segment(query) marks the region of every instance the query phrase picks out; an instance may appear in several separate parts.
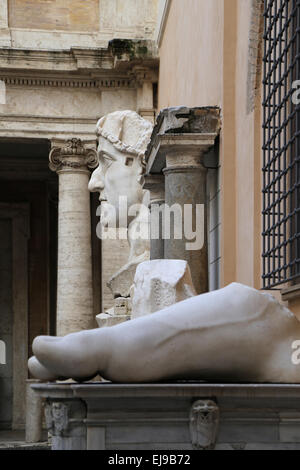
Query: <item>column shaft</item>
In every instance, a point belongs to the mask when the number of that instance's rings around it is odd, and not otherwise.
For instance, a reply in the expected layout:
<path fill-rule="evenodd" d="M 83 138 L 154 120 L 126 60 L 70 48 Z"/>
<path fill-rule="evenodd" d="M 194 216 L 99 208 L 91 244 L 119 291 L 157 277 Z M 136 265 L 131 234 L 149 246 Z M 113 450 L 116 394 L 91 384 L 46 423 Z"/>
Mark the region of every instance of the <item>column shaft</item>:
<path fill-rule="evenodd" d="M 57 333 L 60 337 L 72 332 L 92 328 L 94 324 L 92 284 L 91 226 L 90 215 L 90 195 L 88 189 L 89 171 L 58 171 L 59 177 L 58 246 L 57 301 Z"/>
<path fill-rule="evenodd" d="M 206 170 L 204 166 L 200 164 L 196 166 L 168 167 L 164 170 L 165 178 L 166 205 L 170 208 L 177 203 L 181 209 L 182 219 L 182 239 L 176 239 L 171 229 L 171 238 L 164 241 L 164 255 L 166 259 L 179 259 L 186 260 L 189 264 L 195 289 L 200 294 L 208 291 L 208 255 L 207 232 L 206 181 Z M 190 232 L 196 232 L 195 238 L 191 240 Z M 201 244 L 201 248 L 197 250 L 197 241 Z M 197 205 L 198 209 L 196 213 Z"/>
<path fill-rule="evenodd" d="M 94 168 L 97 164 L 97 154 L 95 149 L 87 148 L 77 139 L 72 139 L 60 147 L 54 147 L 50 154 L 50 168 L 58 174 L 59 182 L 58 229 L 58 261 L 57 284 L 57 336 L 63 336 L 81 330 L 93 328 L 94 324 L 93 299 L 92 267 L 91 228 L 90 203 L 90 194 L 88 190 L 88 184 L 90 175 L 89 168 Z"/>
<path fill-rule="evenodd" d="M 150 259 L 153 260 L 160 259 L 164 259 L 164 241 L 162 235 L 162 215 L 161 210 L 162 206 L 165 202 L 165 187 L 164 176 L 160 174 L 155 174 L 153 175 L 146 175 L 145 180 L 144 189 L 149 190 L 150 194 Z M 153 225 L 155 225 L 155 228 L 158 233 L 154 233 L 154 229 Z M 156 235 L 155 237 L 152 235 Z"/>

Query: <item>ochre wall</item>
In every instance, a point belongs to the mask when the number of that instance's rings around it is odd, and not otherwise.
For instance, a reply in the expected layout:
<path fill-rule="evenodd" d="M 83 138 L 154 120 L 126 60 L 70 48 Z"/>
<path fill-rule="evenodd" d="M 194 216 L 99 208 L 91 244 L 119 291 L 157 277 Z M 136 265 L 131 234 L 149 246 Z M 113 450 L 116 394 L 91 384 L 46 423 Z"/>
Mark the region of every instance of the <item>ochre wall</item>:
<path fill-rule="evenodd" d="M 160 61 L 159 108 L 182 105 L 193 107 L 198 106 L 219 105 L 222 113 L 222 126 L 220 138 L 221 220 L 220 251 L 221 255 L 220 282 L 221 287 L 235 281 L 260 289 L 262 288 L 262 107 L 262 79 L 260 70 L 262 59 L 253 55 L 253 48 L 257 50 L 255 41 L 263 38 L 256 20 L 260 18 L 260 12 L 255 7 L 260 3 L 253 0 L 178 0 L 172 0 L 170 11 L 160 50 Z M 300 297 L 285 303 L 300 320 Z M 282 303 L 281 291 L 270 291 Z"/>
<path fill-rule="evenodd" d="M 182 105 L 193 106 L 219 105 L 222 113 L 222 128 L 220 138 L 221 190 L 221 238 L 220 242 L 221 260 L 221 286 L 234 281 L 261 288 L 261 128 L 261 101 L 259 91 L 256 98 L 254 109 L 249 109 L 249 97 L 253 91 L 248 79 L 250 58 L 249 49 L 252 26 L 253 0 L 184 0 L 172 0 L 170 11 L 160 49 L 160 61 L 159 108 Z"/>
<path fill-rule="evenodd" d="M 159 109 L 171 106 L 183 105 L 192 106 L 221 105 L 222 57 L 223 27 L 223 0 L 173 0 L 160 50 L 159 105 Z"/>
<path fill-rule="evenodd" d="M 262 249 L 261 228 L 261 178 L 262 156 L 260 132 L 261 126 L 261 117 L 260 113 L 261 107 L 259 95 L 253 112 L 248 109 L 248 96 L 252 93 L 248 78 L 250 63 L 249 50 L 249 40 L 252 16 L 252 2 L 248 0 L 237 0 L 237 39 L 236 74 L 236 155 L 236 217 L 237 240 L 236 251 L 237 268 L 236 277 L 238 281 L 257 288 L 261 288 L 261 266 L 260 262 Z"/>
<path fill-rule="evenodd" d="M 53 30 L 78 31 L 99 31 L 99 0 L 9 0 L 9 27 L 18 28 Z"/>

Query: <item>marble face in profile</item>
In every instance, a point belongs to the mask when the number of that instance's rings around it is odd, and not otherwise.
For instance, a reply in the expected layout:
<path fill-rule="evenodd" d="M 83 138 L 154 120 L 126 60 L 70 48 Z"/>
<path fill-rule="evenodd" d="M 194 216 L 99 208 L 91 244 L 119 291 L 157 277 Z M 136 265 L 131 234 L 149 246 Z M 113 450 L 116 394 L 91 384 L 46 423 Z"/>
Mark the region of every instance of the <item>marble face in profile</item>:
<path fill-rule="evenodd" d="M 119 205 L 120 197 L 126 197 L 128 208 L 135 204 L 141 204 L 144 196 L 143 187 L 143 166 L 140 158 L 126 152 L 119 151 L 113 144 L 103 137 L 100 137 L 98 147 L 99 165 L 92 175 L 89 185 L 90 192 L 99 192 L 99 199 L 101 203 L 108 203 L 101 219 L 101 222 L 104 227 L 113 226 L 115 214 L 117 215 L 117 221 L 118 227 L 122 228 L 122 218 L 119 217 Z M 114 207 L 116 212 L 109 210 L 110 205 Z M 129 216 L 128 222 L 132 222 L 132 217 Z"/>
<path fill-rule="evenodd" d="M 99 166 L 93 173 L 89 185 L 89 190 L 93 192 L 100 192 L 99 201 L 108 203 L 118 211 L 120 197 L 126 197 L 128 207 L 137 204 L 141 204 L 144 196 L 143 187 L 143 176 L 144 168 L 143 164 L 144 156 L 152 131 L 152 125 L 133 111 L 118 111 L 107 115 L 100 119 L 97 125 Z M 102 225 L 106 226 L 111 222 L 108 214 L 102 221 Z M 129 223 L 133 220 L 129 218 Z M 117 222 L 121 222 L 118 218 Z"/>
<path fill-rule="evenodd" d="M 149 192 L 143 189 L 144 180 L 143 176 L 145 167 L 144 160 L 146 149 L 150 139 L 153 128 L 152 124 L 132 111 L 118 111 L 107 115 L 100 119 L 97 125 L 99 165 L 93 173 L 89 183 L 89 191 L 94 192 L 99 192 L 99 198 L 101 205 L 100 222 L 103 229 L 110 227 L 120 229 L 125 229 L 130 249 L 128 262 L 121 270 L 145 260 L 149 258 L 149 237 L 136 237 L 136 233 L 146 233 L 149 229 L 149 216 L 148 212 Z"/>

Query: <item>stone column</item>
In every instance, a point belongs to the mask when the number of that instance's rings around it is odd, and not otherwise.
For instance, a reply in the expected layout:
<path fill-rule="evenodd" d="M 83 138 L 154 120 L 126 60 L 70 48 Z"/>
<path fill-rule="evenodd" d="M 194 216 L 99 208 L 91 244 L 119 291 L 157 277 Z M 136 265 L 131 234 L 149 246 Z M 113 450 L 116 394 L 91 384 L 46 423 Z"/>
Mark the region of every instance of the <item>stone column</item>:
<path fill-rule="evenodd" d="M 206 177 L 207 171 L 203 164 L 203 154 L 215 143 L 211 136 L 203 134 L 191 134 L 189 135 L 179 135 L 168 137 L 168 144 L 166 148 L 166 167 L 163 171 L 165 178 L 165 195 L 167 207 L 171 208 L 175 204 L 180 205 L 182 217 L 182 239 L 176 239 L 172 231 L 173 227 L 171 223 L 171 237 L 164 240 L 164 251 L 165 259 L 179 259 L 186 260 L 190 267 L 194 285 L 198 294 L 208 292 L 208 259 L 207 236 Z M 186 230 L 193 232 L 197 231 L 197 235 L 192 240 Z"/>
<path fill-rule="evenodd" d="M 52 141 L 52 149 L 49 156 L 50 164 L 50 169 L 57 172 L 59 179 L 58 232 L 58 262 L 57 285 L 57 335 L 61 336 L 81 330 L 92 328 L 94 324 L 92 281 L 91 229 L 90 210 L 90 195 L 88 188 L 90 173 L 89 169 L 97 167 L 97 154 L 94 141 L 82 143 L 79 139 L 72 139 L 66 142 Z"/>
<path fill-rule="evenodd" d="M 154 103 L 153 84 L 158 82 L 157 72 L 146 67 L 135 66 L 133 72 L 138 84 L 137 97 L 137 103 L 138 113 L 145 119 L 149 120 L 153 125 L 154 123 L 155 116 Z"/>
<path fill-rule="evenodd" d="M 190 108 L 182 106 L 162 110 L 158 116 L 146 154 L 146 173 L 151 175 L 165 174 L 165 230 L 169 225 L 171 237 L 164 229 L 164 258 L 186 260 L 189 264 L 192 277 L 197 293 L 208 292 L 208 264 L 206 186 L 206 165 L 210 163 L 206 152 L 213 147 L 221 127 L 221 118 L 220 109 L 216 107 Z M 175 234 L 173 219 L 174 210 L 176 215 L 177 224 Z M 204 165 L 204 153 L 207 161 Z"/>
<path fill-rule="evenodd" d="M 145 180 L 144 189 L 149 190 L 150 194 L 150 213 L 153 215 L 152 224 L 158 222 L 159 238 L 150 238 L 150 259 L 153 260 L 160 259 L 164 259 L 164 241 L 162 235 L 162 215 L 157 214 L 157 218 L 154 215 L 154 211 L 159 212 L 162 206 L 165 202 L 165 185 L 164 176 L 159 174 L 154 175 L 146 175 Z M 151 233 L 151 227 L 153 231 L 153 228 L 151 225 L 151 217 L 150 220 L 150 235 Z M 157 220 L 158 216 L 159 216 L 159 220 Z"/>

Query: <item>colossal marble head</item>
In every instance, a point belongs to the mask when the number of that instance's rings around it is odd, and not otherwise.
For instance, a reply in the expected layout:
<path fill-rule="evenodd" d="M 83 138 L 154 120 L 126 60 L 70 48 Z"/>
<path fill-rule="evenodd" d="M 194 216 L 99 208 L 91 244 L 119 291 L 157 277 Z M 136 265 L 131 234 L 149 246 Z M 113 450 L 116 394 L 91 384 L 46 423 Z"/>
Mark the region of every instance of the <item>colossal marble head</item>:
<path fill-rule="evenodd" d="M 118 215 L 119 201 L 120 196 L 127 198 L 127 203 L 129 207 L 135 204 L 141 204 L 144 196 L 143 187 L 144 155 L 152 133 L 152 126 L 149 122 L 142 118 L 135 112 L 126 110 L 114 112 L 105 116 L 98 121 L 96 130 L 99 140 L 98 151 L 99 161 L 99 165 L 92 175 L 89 185 L 90 192 L 100 192 L 99 200 L 108 202 L 110 206 L 114 207 L 116 211 L 112 216 Z M 106 226 L 111 223 L 109 211 L 106 211 L 106 216 L 101 221 L 102 225 Z M 129 217 L 128 224 L 131 221 Z"/>

